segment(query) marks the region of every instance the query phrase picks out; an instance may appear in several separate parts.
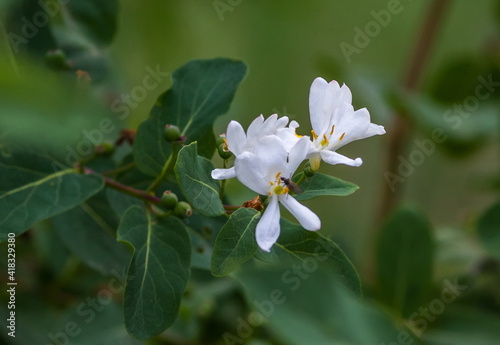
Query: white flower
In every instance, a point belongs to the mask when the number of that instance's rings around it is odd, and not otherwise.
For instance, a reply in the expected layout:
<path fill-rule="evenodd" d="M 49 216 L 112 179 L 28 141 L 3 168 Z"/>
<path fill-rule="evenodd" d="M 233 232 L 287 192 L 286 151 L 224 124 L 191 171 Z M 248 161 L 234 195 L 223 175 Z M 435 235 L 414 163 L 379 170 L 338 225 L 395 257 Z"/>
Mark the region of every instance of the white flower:
<path fill-rule="evenodd" d="M 256 227 L 256 239 L 260 248 L 265 251 L 269 251 L 278 238 L 280 231 L 280 212 L 278 202 L 282 203 L 306 230 L 318 230 L 322 225 L 317 215 L 301 204 L 294 198 L 288 195 L 289 190 L 281 178 L 291 178 L 293 174 L 300 164 L 307 156 L 310 145 L 309 137 L 302 137 L 288 150 L 286 140 L 274 135 L 261 137 L 254 145 L 253 150 L 243 152 L 236 158 L 235 163 L 236 176 L 245 186 L 262 195 L 267 195 L 270 201 Z"/>
<path fill-rule="evenodd" d="M 231 121 L 228 126 L 226 133 L 226 142 L 229 150 L 238 158 L 244 152 L 253 150 L 254 146 L 263 137 L 271 135 L 276 135 L 283 139 L 285 144 L 286 148 L 291 148 L 297 141 L 300 137 L 295 134 L 295 128 L 299 127 L 295 121 L 291 121 L 289 129 L 287 126 L 289 119 L 285 116 L 278 118 L 278 114 L 272 114 L 266 121 L 262 115 L 258 117 L 250 124 L 246 133 L 241 125 L 236 121 Z M 212 178 L 219 180 L 236 177 L 236 172 L 234 167 L 227 169 L 216 169 L 212 171 Z"/>
<path fill-rule="evenodd" d="M 370 115 L 367 109 L 363 108 L 355 111 L 352 105 L 352 95 L 350 90 L 345 84 L 341 87 L 335 80 L 328 83 L 323 78 L 316 78 L 313 82 L 310 89 L 309 104 L 313 140 L 308 157 L 313 171 L 318 170 L 321 160 L 329 164 L 344 164 L 352 166 L 360 166 L 362 162 L 361 158 L 351 159 L 336 152 L 337 149 L 353 141 L 377 135 L 385 134 L 385 130 L 383 126 L 370 123 Z"/>

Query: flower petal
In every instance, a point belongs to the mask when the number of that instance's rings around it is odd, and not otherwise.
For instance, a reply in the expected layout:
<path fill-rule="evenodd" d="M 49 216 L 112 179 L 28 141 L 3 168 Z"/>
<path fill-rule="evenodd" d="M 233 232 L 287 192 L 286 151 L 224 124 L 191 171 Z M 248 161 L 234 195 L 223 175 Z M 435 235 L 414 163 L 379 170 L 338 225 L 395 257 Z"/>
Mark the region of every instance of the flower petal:
<path fill-rule="evenodd" d="M 366 133 L 365 134 L 365 138 L 367 138 L 376 135 L 382 135 L 386 133 L 384 126 L 379 125 L 372 123 L 371 122 Z"/>
<path fill-rule="evenodd" d="M 310 150 L 312 143 L 308 137 L 301 137 L 297 142 L 290 150 L 288 157 L 288 163 L 284 172 L 283 172 L 288 179 L 297 169 L 300 164 L 305 160 Z"/>
<path fill-rule="evenodd" d="M 324 114 L 324 105 L 325 95 L 328 84 L 323 78 L 319 77 L 313 81 L 310 88 L 309 101 L 309 107 L 311 123 L 313 129 L 318 135 L 324 127 L 328 125 L 329 118 L 328 114 Z"/>
<path fill-rule="evenodd" d="M 264 117 L 265 116 L 261 115 L 254 120 L 252 122 L 249 126 L 247 132 L 247 138 L 254 138 L 259 136 L 259 133 L 262 126 L 264 122 Z"/>
<path fill-rule="evenodd" d="M 255 154 L 248 152 L 243 152 L 240 156 L 236 158 L 234 169 L 235 167 L 236 176 L 240 182 L 252 190 L 260 194 L 266 195 L 269 187 L 267 179 L 261 172 L 261 170 L 255 165 L 258 165 L 258 158 Z"/>
<path fill-rule="evenodd" d="M 330 142 L 329 148 L 339 148 L 353 141 L 365 138 L 365 135 L 368 130 L 370 123 L 370 114 L 366 108 L 363 108 L 356 111 L 351 110 L 345 112 L 339 116 L 339 121 L 335 128 L 335 133 Z"/>
<path fill-rule="evenodd" d="M 229 150 L 236 156 L 240 155 L 244 150 L 246 146 L 247 142 L 247 138 L 243 128 L 237 121 L 231 121 L 228 126 L 226 133 L 226 138 Z"/>
<path fill-rule="evenodd" d="M 269 252 L 271 248 L 279 237 L 280 229 L 280 213 L 278 201 L 278 198 L 275 196 L 271 198 L 269 203 L 257 225 L 256 230 L 256 240 L 260 248 L 265 251 Z"/>
<path fill-rule="evenodd" d="M 320 150 L 321 157 L 323 161 L 329 164 L 335 165 L 336 164 L 343 164 L 355 167 L 359 167 L 363 162 L 361 158 L 351 159 L 336 152 L 327 150 L 322 150 L 321 152 Z"/>
<path fill-rule="evenodd" d="M 318 216 L 305 206 L 301 204 L 294 198 L 288 195 L 280 195 L 279 198 L 280 201 L 283 205 L 299 222 L 303 228 L 307 230 L 314 231 L 321 229 L 321 222 Z"/>
<path fill-rule="evenodd" d="M 236 172 L 234 167 L 232 167 L 228 169 L 216 169 L 212 170 L 211 175 L 212 178 L 216 180 L 223 180 L 232 178 L 236 177 Z"/>

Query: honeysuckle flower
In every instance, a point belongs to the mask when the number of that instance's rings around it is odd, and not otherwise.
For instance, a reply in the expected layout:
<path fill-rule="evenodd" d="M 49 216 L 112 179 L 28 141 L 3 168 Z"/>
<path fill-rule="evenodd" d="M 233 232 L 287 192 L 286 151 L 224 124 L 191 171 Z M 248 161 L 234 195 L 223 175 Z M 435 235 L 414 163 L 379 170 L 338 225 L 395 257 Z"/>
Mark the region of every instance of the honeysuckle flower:
<path fill-rule="evenodd" d="M 246 133 L 241 125 L 236 121 L 231 121 L 228 126 L 226 133 L 226 142 L 229 150 L 238 158 L 244 152 L 252 150 L 262 137 L 272 135 L 276 135 L 283 139 L 286 148 L 291 148 L 297 141 L 300 137 L 295 134 L 295 128 L 299 125 L 294 121 L 290 122 L 290 127 L 286 127 L 289 120 L 286 116 L 279 118 L 277 114 L 273 114 L 266 119 L 261 115 L 250 124 Z M 227 169 L 216 169 L 212 171 L 212 178 L 219 180 L 236 177 L 236 172 L 234 167 Z"/>
<path fill-rule="evenodd" d="M 269 202 L 256 228 L 256 239 L 260 248 L 265 251 L 269 251 L 278 238 L 280 231 L 280 217 L 279 202 L 283 205 L 299 222 L 306 230 L 316 231 L 321 227 L 321 222 L 317 215 L 289 195 L 289 190 L 282 178 L 291 178 L 295 171 L 308 154 L 311 140 L 307 137 L 300 137 L 293 146 L 288 149 L 286 140 L 276 135 L 261 137 L 254 145 L 253 149 L 242 152 L 235 160 L 235 169 L 237 178 L 246 186 L 259 194 L 268 196 Z"/>
<path fill-rule="evenodd" d="M 341 86 L 335 81 L 327 82 L 321 78 L 316 78 L 311 85 L 309 99 L 310 116 L 312 128 L 312 145 L 308 156 L 312 170 L 317 171 L 322 160 L 329 164 L 344 164 L 352 166 L 359 166 L 363 163 L 361 158 L 352 159 L 340 154 L 335 151 L 339 148 L 353 141 L 377 135 L 385 134 L 384 127 L 370 122 L 370 115 L 367 109 L 363 108 L 355 111 L 352 105 L 352 95 L 350 90 L 345 84 Z"/>

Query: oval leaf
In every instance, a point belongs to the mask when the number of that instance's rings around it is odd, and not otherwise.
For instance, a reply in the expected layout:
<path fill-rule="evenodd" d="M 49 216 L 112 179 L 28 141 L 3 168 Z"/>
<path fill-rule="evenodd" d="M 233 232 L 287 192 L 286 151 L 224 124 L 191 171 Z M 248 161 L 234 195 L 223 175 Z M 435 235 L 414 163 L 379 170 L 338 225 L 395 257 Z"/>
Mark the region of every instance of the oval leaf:
<path fill-rule="evenodd" d="M 255 230 L 261 213 L 251 208 L 240 208 L 232 214 L 228 221 L 221 230 L 218 235 L 214 246 L 211 264 L 212 275 L 220 277 L 228 275 L 240 265 L 252 257 L 257 249 L 257 244 L 255 238 Z"/>
<path fill-rule="evenodd" d="M 132 206 L 124 214 L 118 229 L 118 240 L 129 243 L 134 249 L 134 254 L 129 267 L 125 296 L 124 307 L 125 325 L 130 334 L 140 339 L 148 339 L 161 333 L 173 323 L 177 316 L 182 296 L 190 276 L 190 269 L 191 247 L 189 236 L 184 225 L 178 218 L 170 217 L 162 219 L 154 217 L 149 210 L 136 206 Z"/>
<path fill-rule="evenodd" d="M 211 172 L 214 168 L 213 164 L 206 158 L 198 156 L 197 151 L 197 143 L 195 142 L 182 148 L 178 155 L 177 162 L 174 169 L 180 187 L 187 200 L 197 211 L 206 216 L 216 216 L 224 214 L 225 210 L 219 197 L 219 191 L 220 189 L 219 182 L 211 178 Z"/>
<path fill-rule="evenodd" d="M 377 247 L 377 267 L 378 287 L 380 299 L 407 317 L 421 306 L 426 300 L 431 284 L 433 270 L 434 248 L 434 243 L 432 235 L 432 227 L 426 218 L 419 212 L 411 208 L 406 207 L 398 210 L 382 229 Z"/>
<path fill-rule="evenodd" d="M 53 160 L 46 156 L 26 151 L 13 153 L 9 155 L 0 155 L 0 170 L 2 178 L 0 184 L 0 241 L 6 240 L 8 232 L 18 235 L 29 229 L 32 225 L 39 221 L 64 212 L 80 204 L 103 188 L 103 179 L 97 176 L 84 175 L 73 169 L 57 170 L 58 166 Z"/>
<path fill-rule="evenodd" d="M 359 187 L 352 183 L 328 175 L 317 173 L 311 177 L 307 178 L 300 186 L 302 193 L 293 196 L 298 200 L 308 200 L 318 196 L 345 196 L 354 193 Z M 296 182 L 301 176 L 302 173 L 297 175 L 294 179 Z"/>
<path fill-rule="evenodd" d="M 187 137 L 187 143 L 209 137 L 212 130 L 213 123 L 217 117 L 227 112 L 238 86 L 247 71 L 244 62 L 227 59 L 218 58 L 210 60 L 196 60 L 188 63 L 173 73 L 173 86 L 169 91 L 160 96 L 148 119 L 141 124 L 137 132 L 134 143 L 134 157 L 140 170 L 149 175 L 154 176 L 158 175 L 172 152 L 172 147 L 164 138 L 163 132 L 166 124 L 172 124 L 178 126 L 181 130 L 183 135 Z M 207 142 L 215 146 L 213 138 Z M 205 151 L 209 151 L 207 147 L 203 147 Z"/>

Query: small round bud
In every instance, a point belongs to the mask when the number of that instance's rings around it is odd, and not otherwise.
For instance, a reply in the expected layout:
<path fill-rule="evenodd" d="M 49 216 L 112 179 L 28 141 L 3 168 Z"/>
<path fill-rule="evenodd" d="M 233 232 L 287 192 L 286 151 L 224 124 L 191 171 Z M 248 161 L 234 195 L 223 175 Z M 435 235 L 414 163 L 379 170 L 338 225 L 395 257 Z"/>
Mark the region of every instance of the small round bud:
<path fill-rule="evenodd" d="M 218 153 L 221 158 L 226 160 L 230 158 L 232 155 L 232 153 L 227 149 L 227 145 L 224 143 L 218 146 Z"/>
<path fill-rule="evenodd" d="M 310 162 L 308 161 L 305 166 L 304 169 L 304 173 L 306 177 L 312 177 L 315 173 L 312 169 L 310 165 Z"/>
<path fill-rule="evenodd" d="M 67 59 L 66 55 L 63 50 L 59 49 L 53 49 L 55 50 L 50 50 L 46 53 L 45 57 L 45 61 L 47 65 L 51 68 L 55 70 L 68 70 L 70 67 L 67 61 Z"/>
<path fill-rule="evenodd" d="M 169 142 L 175 142 L 179 141 L 180 137 L 181 137 L 181 133 L 180 129 L 176 126 L 175 125 L 167 124 L 165 127 L 164 131 L 164 135 L 165 139 Z"/>
<path fill-rule="evenodd" d="M 96 147 L 96 154 L 102 156 L 107 157 L 113 154 L 115 150 L 115 146 L 112 142 L 108 141 L 105 141 Z"/>
<path fill-rule="evenodd" d="M 166 191 L 165 191 L 161 198 L 161 203 L 165 208 L 170 209 L 174 209 L 178 203 L 178 200 L 177 195 L 168 190 Z"/>
<path fill-rule="evenodd" d="M 225 135 L 220 135 L 216 140 L 216 145 L 218 148 L 221 144 L 225 144 L 226 143 L 226 139 Z"/>
<path fill-rule="evenodd" d="M 176 205 L 174 210 L 174 214 L 182 218 L 186 218 L 192 215 L 192 208 L 190 204 L 186 202 L 182 201 Z"/>

